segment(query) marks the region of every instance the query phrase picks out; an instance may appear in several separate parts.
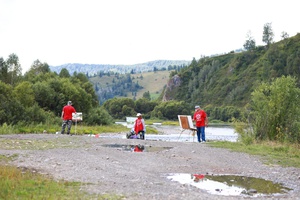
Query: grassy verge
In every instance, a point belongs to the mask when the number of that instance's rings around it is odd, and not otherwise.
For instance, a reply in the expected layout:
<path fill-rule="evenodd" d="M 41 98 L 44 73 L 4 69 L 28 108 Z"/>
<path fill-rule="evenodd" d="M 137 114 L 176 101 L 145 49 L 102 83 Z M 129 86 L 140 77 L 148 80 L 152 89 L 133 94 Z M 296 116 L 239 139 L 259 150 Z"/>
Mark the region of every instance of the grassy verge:
<path fill-rule="evenodd" d="M 123 196 L 111 195 L 93 195 L 82 192 L 79 188 L 83 185 L 78 182 L 55 181 L 50 178 L 45 177 L 35 172 L 28 169 L 19 169 L 15 167 L 10 166 L 6 166 L 0 165 L 0 186 L 1 190 L 0 195 L 0 199 L 28 199 L 32 200 L 47 199 L 54 199 L 52 200 L 61 199 L 69 200 L 78 199 L 97 199 L 102 200 L 106 199 L 115 200 L 123 199 Z"/>
<path fill-rule="evenodd" d="M 238 142 L 217 141 L 215 142 L 208 143 L 210 146 L 220 148 L 225 148 L 230 149 L 234 151 L 247 153 L 253 155 L 257 155 L 261 156 L 265 164 L 274 165 L 280 165 L 284 167 L 295 167 L 300 168 L 300 146 L 298 145 L 289 144 L 285 144 L 274 142 L 257 142 L 250 145 L 245 145 L 244 143 Z"/>
<path fill-rule="evenodd" d="M 0 135 L 3 134 L 13 134 L 34 133 L 38 133 L 36 134 L 43 133 L 60 133 L 61 129 L 62 128 L 58 125 L 37 124 L 39 125 L 29 125 L 21 127 L 19 127 L 16 125 L 3 125 L 0 129 Z M 126 132 L 126 133 L 130 131 L 130 129 L 125 126 L 117 124 L 108 125 L 102 126 L 89 126 L 83 125 L 79 123 L 80 124 L 74 125 L 72 126 L 71 130 L 71 134 L 75 134 L 75 133 L 79 135 L 84 134 L 92 134 L 111 133 Z M 149 127 L 147 129 L 147 133 L 150 134 L 157 134 L 157 130 L 155 128 Z"/>
<path fill-rule="evenodd" d="M 0 128 L 0 134 L 13 134 L 34 133 L 38 134 L 43 133 L 60 133 L 61 129 L 61 124 L 38 124 L 16 125 L 7 125 L 5 122 Z M 119 124 L 115 124 L 100 126 L 87 126 L 80 122 L 76 124 L 73 123 L 71 130 L 71 134 L 93 134 L 110 133 L 127 132 L 131 130 L 125 126 Z M 146 119 L 145 122 L 147 126 L 147 134 L 158 134 L 157 130 L 149 125 L 153 125 L 155 123 L 161 123 L 162 125 L 179 126 L 178 120 L 172 121 L 167 121 L 156 119 Z M 212 126 L 216 126 L 231 125 L 225 123 L 215 122 L 211 121 L 209 125 Z"/>

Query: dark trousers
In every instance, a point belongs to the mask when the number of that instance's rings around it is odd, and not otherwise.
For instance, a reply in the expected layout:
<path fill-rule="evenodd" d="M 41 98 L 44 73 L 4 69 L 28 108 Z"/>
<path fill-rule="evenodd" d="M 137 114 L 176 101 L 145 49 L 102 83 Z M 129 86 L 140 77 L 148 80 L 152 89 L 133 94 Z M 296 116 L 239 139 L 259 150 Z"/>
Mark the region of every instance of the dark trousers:
<path fill-rule="evenodd" d="M 66 126 L 67 128 L 67 134 L 70 134 L 70 132 L 72 124 L 72 120 L 63 120 L 61 134 L 64 134 L 65 130 Z"/>
<path fill-rule="evenodd" d="M 138 134 L 140 134 L 140 139 L 144 140 L 145 138 L 144 134 L 146 133 L 143 131 L 139 131 Z"/>

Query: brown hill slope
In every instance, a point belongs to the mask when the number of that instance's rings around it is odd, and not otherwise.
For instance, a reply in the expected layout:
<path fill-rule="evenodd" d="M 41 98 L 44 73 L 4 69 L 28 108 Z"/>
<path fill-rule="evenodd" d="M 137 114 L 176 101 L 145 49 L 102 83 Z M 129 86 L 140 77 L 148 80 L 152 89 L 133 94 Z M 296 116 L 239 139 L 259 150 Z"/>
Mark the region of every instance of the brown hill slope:
<path fill-rule="evenodd" d="M 142 97 L 144 93 L 149 91 L 152 100 L 153 99 L 157 99 L 160 94 L 162 93 L 163 89 L 167 83 L 171 71 L 158 71 L 156 72 L 148 72 L 140 74 L 132 74 L 131 76 L 133 80 L 135 83 L 138 81 L 139 85 L 143 87 L 143 89 L 139 90 L 136 97 L 137 99 Z M 130 93 L 128 93 L 128 97 L 132 97 L 134 96 Z M 142 76 L 144 78 L 141 78 L 141 74 Z"/>
<path fill-rule="evenodd" d="M 152 100 L 153 99 L 157 99 L 162 92 L 169 78 L 171 71 L 169 71 L 165 70 L 165 71 L 146 72 L 134 74 L 130 74 L 133 83 L 137 83 L 143 88 L 138 90 L 136 94 L 136 99 L 143 97 L 144 93 L 149 91 Z M 114 75 L 110 75 L 110 76 L 105 75 L 101 77 L 97 76 L 89 78 L 92 83 L 99 88 L 106 88 L 106 90 L 112 90 L 113 82 L 113 81 L 117 81 L 117 79 Z M 127 97 L 132 98 L 134 98 L 132 92 L 127 92 Z M 97 95 L 102 95 L 101 93 L 97 93 Z"/>

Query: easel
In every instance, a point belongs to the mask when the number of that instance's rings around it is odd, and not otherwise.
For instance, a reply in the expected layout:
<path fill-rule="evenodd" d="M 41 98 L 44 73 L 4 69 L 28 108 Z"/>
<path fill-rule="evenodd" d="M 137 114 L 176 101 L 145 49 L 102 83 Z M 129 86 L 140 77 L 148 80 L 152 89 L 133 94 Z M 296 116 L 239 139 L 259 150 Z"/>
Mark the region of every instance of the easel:
<path fill-rule="evenodd" d="M 75 135 L 77 135 L 76 131 L 77 125 L 77 118 L 75 121 Z"/>
<path fill-rule="evenodd" d="M 77 123 L 78 121 L 82 121 L 82 112 L 75 112 L 77 113 L 72 113 L 72 121 L 76 122 L 75 123 L 75 136 L 77 133 L 76 131 L 77 127 Z"/>
<path fill-rule="evenodd" d="M 194 126 L 192 120 L 191 116 L 189 115 L 178 115 L 178 119 L 180 124 L 181 130 L 181 132 L 178 139 L 179 140 L 183 131 L 188 130 L 191 132 L 188 134 L 192 133 L 193 139 L 193 141 L 194 143 L 195 133 L 197 130 Z"/>

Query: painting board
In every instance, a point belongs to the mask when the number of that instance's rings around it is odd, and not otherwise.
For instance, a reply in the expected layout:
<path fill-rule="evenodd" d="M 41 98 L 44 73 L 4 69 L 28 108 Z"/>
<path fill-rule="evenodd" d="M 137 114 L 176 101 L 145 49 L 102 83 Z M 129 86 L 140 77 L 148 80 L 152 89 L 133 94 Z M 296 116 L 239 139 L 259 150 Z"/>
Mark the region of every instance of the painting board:
<path fill-rule="evenodd" d="M 178 115 L 179 123 L 180 123 L 180 127 L 182 128 L 179 138 L 180 138 L 182 132 L 186 130 L 190 130 L 188 131 L 191 132 L 193 137 L 193 143 L 194 141 L 195 132 L 198 130 L 194 127 L 192 119 L 193 118 L 189 115 Z"/>
<path fill-rule="evenodd" d="M 178 115 L 179 122 L 182 129 L 195 129 L 195 127 L 194 127 L 192 119 L 190 115 Z"/>
<path fill-rule="evenodd" d="M 75 112 L 77 113 L 72 113 L 72 121 L 82 121 L 83 120 L 82 116 L 82 112 Z"/>

